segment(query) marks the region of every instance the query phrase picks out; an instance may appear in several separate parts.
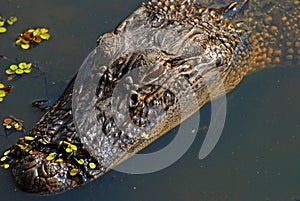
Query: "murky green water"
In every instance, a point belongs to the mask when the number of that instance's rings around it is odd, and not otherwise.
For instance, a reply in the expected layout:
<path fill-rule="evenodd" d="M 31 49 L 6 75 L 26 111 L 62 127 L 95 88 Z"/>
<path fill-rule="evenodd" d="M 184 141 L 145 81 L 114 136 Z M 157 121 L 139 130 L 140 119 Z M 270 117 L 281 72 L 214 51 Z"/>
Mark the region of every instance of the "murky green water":
<path fill-rule="evenodd" d="M 41 197 L 27 194 L 17 189 L 9 171 L 0 169 L 0 190 L 1 200 L 29 201 L 40 200 L 90 200 L 133 200 L 141 201 L 160 200 L 243 201 L 259 201 L 266 200 L 275 201 L 294 200 L 300 197 L 300 95 L 298 87 L 300 86 L 300 64 L 294 67 L 285 67 L 265 70 L 247 77 L 235 90 L 228 95 L 227 120 L 220 141 L 212 153 L 203 160 L 198 160 L 198 153 L 204 137 L 203 132 L 199 133 L 191 148 L 181 159 L 171 166 L 161 171 L 143 175 L 130 175 L 112 171 L 96 181 L 81 188 L 53 197 Z M 30 129 L 42 114 L 39 110 L 31 108 L 30 104 L 33 100 L 46 98 L 53 102 L 57 99 L 70 79 L 74 76 L 82 61 L 95 46 L 95 42 L 99 35 L 112 30 L 118 23 L 135 9 L 142 1 L 109 0 L 87 1 L 75 0 L 71 1 L 51 0 L 0 0 L 0 13 L 4 16 L 17 15 L 20 19 L 14 26 L 10 27 L 7 33 L 0 36 L 0 51 L 10 58 L 10 61 L 0 60 L 0 68 L 2 72 L 8 64 L 16 59 L 32 61 L 38 64 L 41 70 L 13 82 L 14 91 L 5 98 L 5 102 L 0 104 L 0 120 L 11 114 L 25 120 L 26 130 Z M 45 26 L 50 28 L 52 39 L 29 51 L 21 51 L 13 45 L 16 35 L 28 28 L 37 26 Z M 11 146 L 22 134 L 16 133 L 6 136 L 2 127 L 0 133 L 0 152 Z M 207 125 L 209 121 L 209 104 L 201 112 L 201 125 Z M 154 149 L 169 141 L 172 134 L 168 134 L 147 149 Z M 5 75 L 0 72 L 0 79 L 5 81 Z"/>

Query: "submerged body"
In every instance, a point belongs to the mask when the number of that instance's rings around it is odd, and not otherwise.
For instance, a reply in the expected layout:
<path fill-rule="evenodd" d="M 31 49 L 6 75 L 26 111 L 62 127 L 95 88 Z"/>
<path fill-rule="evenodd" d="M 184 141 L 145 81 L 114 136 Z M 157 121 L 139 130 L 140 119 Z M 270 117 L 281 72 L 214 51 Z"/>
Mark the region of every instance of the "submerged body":
<path fill-rule="evenodd" d="M 282 56 L 276 52 L 279 48 L 284 50 L 285 45 L 277 43 L 284 31 L 284 27 L 279 27 L 280 23 L 290 22 L 290 15 L 286 20 L 284 15 L 288 9 L 296 27 L 291 27 L 290 36 L 299 43 L 299 8 L 293 8 L 292 0 L 282 5 L 270 5 L 270 12 L 265 15 L 259 11 L 261 5 L 254 1 L 249 3 L 258 4 L 247 11 L 248 1 L 241 2 L 240 4 L 232 3 L 220 9 L 207 8 L 191 1 L 168 1 L 154 2 L 143 5 L 127 18 L 111 33 L 106 34 L 100 37 L 98 46 L 93 55 L 93 67 L 97 66 L 93 79 L 98 80 L 96 87 L 77 82 L 73 93 L 74 79 L 58 101 L 26 136 L 4 154 L 8 159 L 2 163 L 12 163 L 13 173 L 19 186 L 24 190 L 30 192 L 61 192 L 74 187 L 82 185 L 102 175 L 112 167 L 126 158 L 123 151 L 137 152 L 190 116 L 210 100 L 230 91 L 249 73 L 264 67 L 268 63 L 275 63 L 284 59 L 288 62 L 288 55 Z M 90 88 L 95 103 L 90 103 L 91 97 L 81 96 L 75 100 L 79 104 L 74 108 L 81 110 L 87 104 L 91 105 L 94 115 L 86 114 L 97 118 L 99 124 L 93 125 L 83 121 L 83 125 L 75 124 L 73 114 L 72 102 L 74 98 L 72 94 L 82 94 L 81 88 Z M 114 97 L 115 104 L 125 110 L 129 108 L 130 124 L 121 116 L 116 120 L 111 111 L 110 105 L 111 97 Z M 128 96 L 124 95 L 114 96 L 114 90 L 123 78 L 131 92 Z M 206 86 L 209 83 L 214 84 L 214 94 L 211 98 Z M 101 136 L 98 132 L 80 133 L 77 129 L 87 126 L 89 131 L 101 131 Z M 269 26 L 256 20 L 263 19 L 269 23 L 271 15 L 276 15 L 278 19 L 272 18 Z M 246 18 L 240 12 L 248 12 L 250 24 L 247 20 L 243 23 L 239 21 Z M 140 69 L 135 79 L 129 72 Z M 116 121 L 124 123 L 123 129 L 116 127 Z M 299 56 L 296 52 L 292 56 Z M 122 100 L 117 98 L 121 96 Z"/>

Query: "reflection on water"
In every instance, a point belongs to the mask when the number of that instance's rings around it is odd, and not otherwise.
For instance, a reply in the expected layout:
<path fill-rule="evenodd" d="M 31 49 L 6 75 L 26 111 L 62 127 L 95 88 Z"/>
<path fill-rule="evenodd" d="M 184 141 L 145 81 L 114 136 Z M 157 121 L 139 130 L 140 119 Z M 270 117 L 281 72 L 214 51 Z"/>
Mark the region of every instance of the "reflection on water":
<path fill-rule="evenodd" d="M 198 155 L 204 133 L 199 133 L 194 144 L 181 159 L 170 167 L 161 171 L 145 175 L 129 175 L 112 171 L 96 181 L 81 188 L 53 197 L 44 197 L 43 200 L 122 200 L 200 200 L 207 201 L 228 200 L 232 201 L 249 200 L 293 200 L 300 197 L 300 164 L 299 160 L 300 128 L 300 95 L 298 91 L 300 70 L 299 65 L 292 68 L 281 68 L 265 70 L 247 77 L 233 92 L 228 95 L 228 112 L 225 127 L 221 138 L 215 150 L 205 160 L 198 160 Z M 53 102 L 62 92 L 63 88 L 76 72 L 84 58 L 95 46 L 95 41 L 99 35 L 113 29 L 118 23 L 135 9 L 142 1 L 135 0 L 129 3 L 121 0 L 82 1 L 40 0 L 33 0 L 29 2 L 24 0 L 0 0 L 0 13 L 5 16 L 16 15 L 21 19 L 3 35 L 0 35 L 0 51 L 9 57 L 11 61 L 20 60 L 26 60 L 36 62 L 40 67 L 40 72 L 25 77 L 14 82 L 14 91 L 5 98 L 5 102 L 0 104 L 0 119 L 12 114 L 25 120 L 27 130 L 41 117 L 42 113 L 30 107 L 31 100 L 46 98 Z M 52 39 L 29 51 L 22 51 L 12 45 L 17 34 L 30 27 L 45 26 L 50 28 Z M 0 191 L 2 200 L 12 199 L 16 201 L 21 200 L 40 200 L 40 197 L 26 194 L 17 189 L 11 176 L 8 171 L 0 169 Z M 0 152 L 9 147 L 20 137 L 19 132 L 6 137 L 1 127 L 0 144 Z M 201 112 L 201 124 L 206 125 L 209 120 L 209 104 Z M 168 134 L 148 148 L 153 149 L 167 142 L 172 134 Z M 0 59 L 1 66 L 3 71 L 8 63 Z M 5 76 L 0 72 L 0 79 L 4 80 Z"/>

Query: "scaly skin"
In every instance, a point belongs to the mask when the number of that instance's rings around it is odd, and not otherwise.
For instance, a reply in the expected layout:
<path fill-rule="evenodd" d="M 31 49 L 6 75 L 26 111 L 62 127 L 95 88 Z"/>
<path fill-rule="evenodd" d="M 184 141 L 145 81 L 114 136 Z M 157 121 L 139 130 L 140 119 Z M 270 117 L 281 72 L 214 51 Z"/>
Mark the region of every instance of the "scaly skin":
<path fill-rule="evenodd" d="M 11 165 L 18 186 L 25 191 L 35 193 L 59 193 L 85 184 L 97 178 L 119 163 L 128 158 L 127 152 L 136 153 L 188 118 L 209 101 L 220 96 L 236 87 L 246 75 L 268 66 L 299 63 L 300 52 L 299 15 L 299 2 L 290 0 L 283 3 L 267 1 L 261 2 L 254 0 L 250 2 L 245 0 L 239 3 L 223 1 L 225 6 L 219 9 L 205 7 L 190 1 L 166 0 L 144 4 L 122 22 L 115 30 L 100 37 L 94 56 L 95 66 L 89 66 L 98 73 L 93 73 L 89 79 L 97 79 L 97 87 L 77 81 L 73 93 L 74 79 L 59 99 L 26 136 L 22 138 L 11 148 L 5 152 L 1 162 L 2 166 Z M 90 122 L 96 117 L 98 124 L 93 124 L 85 121 L 74 123 L 72 102 L 77 101 L 75 111 L 85 109 L 85 104 L 89 104 L 90 96 L 95 97 L 95 104 L 91 104 L 93 113 L 84 118 Z M 120 115 L 115 120 L 110 103 L 112 99 L 120 110 L 129 110 L 129 121 Z M 130 89 L 130 95 L 120 94 L 113 98 L 115 88 L 124 78 L 126 87 Z M 80 133 L 77 128 L 89 129 L 90 133 Z M 209 92 L 205 85 L 212 84 L 213 90 Z M 139 70 L 135 79 L 130 72 Z M 82 95 L 82 88 L 92 93 Z M 123 128 L 117 127 L 117 122 L 123 122 Z"/>

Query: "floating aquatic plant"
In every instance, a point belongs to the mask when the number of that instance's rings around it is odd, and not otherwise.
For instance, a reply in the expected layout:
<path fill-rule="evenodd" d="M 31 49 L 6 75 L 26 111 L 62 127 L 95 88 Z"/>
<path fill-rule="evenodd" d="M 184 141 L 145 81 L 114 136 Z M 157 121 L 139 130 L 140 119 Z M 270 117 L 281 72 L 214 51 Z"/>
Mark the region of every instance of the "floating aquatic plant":
<path fill-rule="evenodd" d="M 21 62 L 17 64 L 14 64 L 10 65 L 8 69 L 5 70 L 5 73 L 10 76 L 13 76 L 13 77 L 9 77 L 8 80 L 12 80 L 14 77 L 15 74 L 16 75 L 29 74 L 31 72 L 32 68 L 32 63 Z"/>
<path fill-rule="evenodd" d="M 51 36 L 50 37 L 49 30 L 46 28 L 38 28 L 34 29 L 29 29 L 20 35 L 18 37 L 15 43 L 18 46 L 25 50 L 29 49 L 33 46 L 40 43 L 44 40 L 49 40 Z"/>
<path fill-rule="evenodd" d="M 0 17 L 0 33 L 5 33 L 7 31 L 7 27 L 8 25 L 12 25 L 17 21 L 17 17 L 16 16 L 12 16 L 7 19 L 6 19 L 1 16 Z"/>
<path fill-rule="evenodd" d="M 6 86 L 2 83 L 0 81 L 0 101 L 1 103 L 4 99 L 4 98 L 7 94 L 7 93 L 11 92 L 12 88 L 11 86 Z"/>
<path fill-rule="evenodd" d="M 7 129 L 11 129 L 13 128 L 18 131 L 22 131 L 23 129 L 23 120 L 16 118 L 12 116 L 8 117 L 3 120 L 3 124 L 2 125 Z"/>

